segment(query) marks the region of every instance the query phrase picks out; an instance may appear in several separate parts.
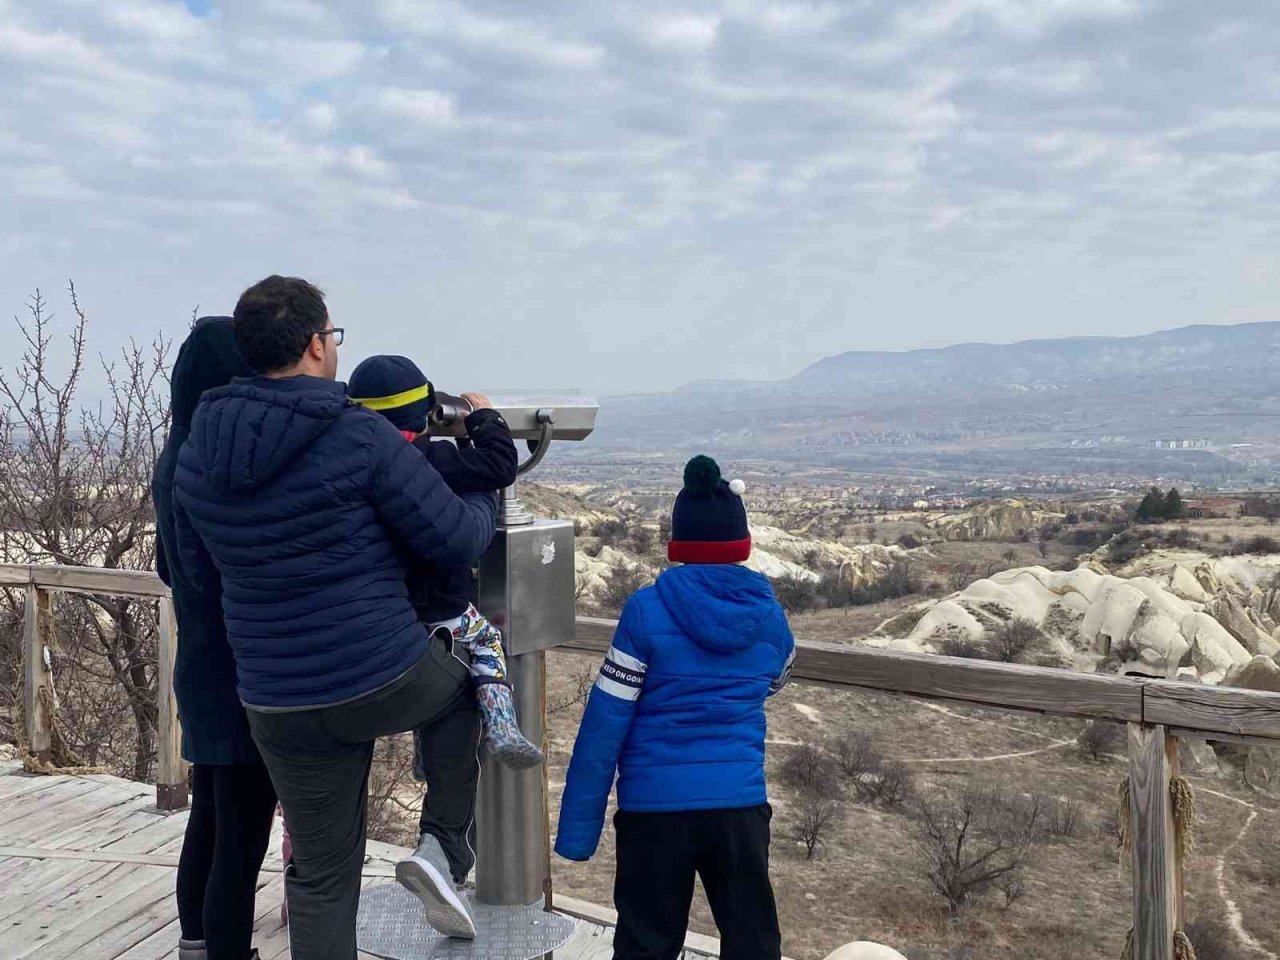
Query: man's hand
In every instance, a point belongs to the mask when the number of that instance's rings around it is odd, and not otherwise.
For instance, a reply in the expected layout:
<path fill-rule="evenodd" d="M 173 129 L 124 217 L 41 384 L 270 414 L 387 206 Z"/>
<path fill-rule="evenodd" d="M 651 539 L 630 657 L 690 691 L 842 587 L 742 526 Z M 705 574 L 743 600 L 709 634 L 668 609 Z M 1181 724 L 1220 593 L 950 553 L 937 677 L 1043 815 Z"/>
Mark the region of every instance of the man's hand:
<path fill-rule="evenodd" d="M 473 411 L 484 409 L 492 409 L 493 407 L 489 397 L 485 394 L 473 392 L 463 392 L 460 397 L 469 403 Z"/>

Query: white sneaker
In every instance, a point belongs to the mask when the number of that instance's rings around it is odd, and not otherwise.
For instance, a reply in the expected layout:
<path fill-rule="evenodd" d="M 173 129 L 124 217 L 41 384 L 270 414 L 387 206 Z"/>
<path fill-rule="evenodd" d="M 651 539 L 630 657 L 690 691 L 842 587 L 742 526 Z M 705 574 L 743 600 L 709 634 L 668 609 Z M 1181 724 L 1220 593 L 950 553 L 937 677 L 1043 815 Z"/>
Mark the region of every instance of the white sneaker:
<path fill-rule="evenodd" d="M 426 918 L 432 927 L 446 936 L 462 939 L 476 939 L 476 927 L 470 911 L 465 901 L 454 888 L 447 858 L 438 840 L 430 835 L 425 835 L 414 855 L 396 865 L 396 877 L 399 883 L 416 896 L 424 905 Z"/>

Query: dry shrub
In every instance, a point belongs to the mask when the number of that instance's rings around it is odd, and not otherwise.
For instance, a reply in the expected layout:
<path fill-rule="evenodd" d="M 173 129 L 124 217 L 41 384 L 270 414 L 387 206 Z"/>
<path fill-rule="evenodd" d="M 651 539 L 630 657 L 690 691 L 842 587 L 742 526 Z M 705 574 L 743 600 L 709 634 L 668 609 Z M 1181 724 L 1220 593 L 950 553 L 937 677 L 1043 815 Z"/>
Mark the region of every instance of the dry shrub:
<path fill-rule="evenodd" d="M 1098 720 L 1087 720 L 1078 740 L 1081 753 L 1094 762 L 1109 760 L 1109 755 L 1120 746 L 1120 731 L 1118 726 L 1110 721 Z"/>
<path fill-rule="evenodd" d="M 991 889 L 1014 886 L 1022 876 L 1044 834 L 1044 804 L 1042 798 L 1013 796 L 994 788 L 968 790 L 955 799 L 947 796 L 919 801 L 916 810 L 916 838 L 925 876 L 936 893 L 943 898 L 952 914 L 958 914 Z"/>
<path fill-rule="evenodd" d="M 815 744 L 802 744 L 789 755 L 782 765 L 782 781 L 795 792 L 793 830 L 795 837 L 805 845 L 807 858 L 812 859 L 830 829 L 838 820 L 842 813 L 843 799 L 840 787 L 839 769 L 836 761 Z"/>
<path fill-rule="evenodd" d="M 1184 931 L 1195 950 L 1196 960 L 1236 960 L 1235 939 L 1228 925 L 1222 920 L 1216 917 L 1198 917 L 1187 925 Z"/>

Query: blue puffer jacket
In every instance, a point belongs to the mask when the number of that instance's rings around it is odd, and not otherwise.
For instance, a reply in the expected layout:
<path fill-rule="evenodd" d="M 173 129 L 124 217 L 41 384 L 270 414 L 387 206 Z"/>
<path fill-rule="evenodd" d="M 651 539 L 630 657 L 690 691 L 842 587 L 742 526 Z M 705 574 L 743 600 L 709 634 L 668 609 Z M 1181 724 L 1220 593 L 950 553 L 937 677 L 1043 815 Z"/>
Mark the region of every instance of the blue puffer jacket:
<path fill-rule="evenodd" d="M 653 587 L 642 589 L 627 603 L 579 729 L 561 805 L 556 853 L 570 860 L 588 860 L 596 850 L 604 823 L 608 797 L 618 772 L 618 807 L 624 811 L 653 812 L 741 808 L 765 804 L 765 700 L 787 682 L 796 647 L 784 614 L 766 577 L 738 566 L 690 565 L 665 571 Z"/>
<path fill-rule="evenodd" d="M 308 377 L 241 380 L 203 395 L 177 463 L 175 520 L 181 560 L 192 581 L 201 583 L 210 560 L 221 576 L 227 633 L 236 661 L 239 697 L 250 707 L 316 707 L 352 699 L 390 682 L 412 666 L 426 652 L 428 635 L 409 600 L 404 578 L 411 555 L 442 564 L 470 564 L 485 550 L 494 532 L 496 501 L 490 493 L 456 497 L 418 451 L 384 417 L 349 403 L 344 384 Z"/>

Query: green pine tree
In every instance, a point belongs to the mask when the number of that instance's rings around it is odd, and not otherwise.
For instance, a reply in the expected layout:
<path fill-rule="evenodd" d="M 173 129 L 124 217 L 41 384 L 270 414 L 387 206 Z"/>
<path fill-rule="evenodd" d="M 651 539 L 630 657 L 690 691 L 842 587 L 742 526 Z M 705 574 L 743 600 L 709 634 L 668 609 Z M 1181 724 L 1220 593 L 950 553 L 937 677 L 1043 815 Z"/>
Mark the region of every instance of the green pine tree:
<path fill-rule="evenodd" d="M 1177 488 L 1171 488 L 1168 492 L 1164 499 L 1163 508 L 1163 515 L 1165 519 L 1171 520 L 1175 520 L 1183 518 L 1186 512 L 1186 505 Z"/>
<path fill-rule="evenodd" d="M 1137 508 L 1136 519 L 1140 521 L 1149 521 L 1162 518 L 1165 510 L 1165 496 L 1158 488 L 1153 487 L 1144 497 Z"/>

